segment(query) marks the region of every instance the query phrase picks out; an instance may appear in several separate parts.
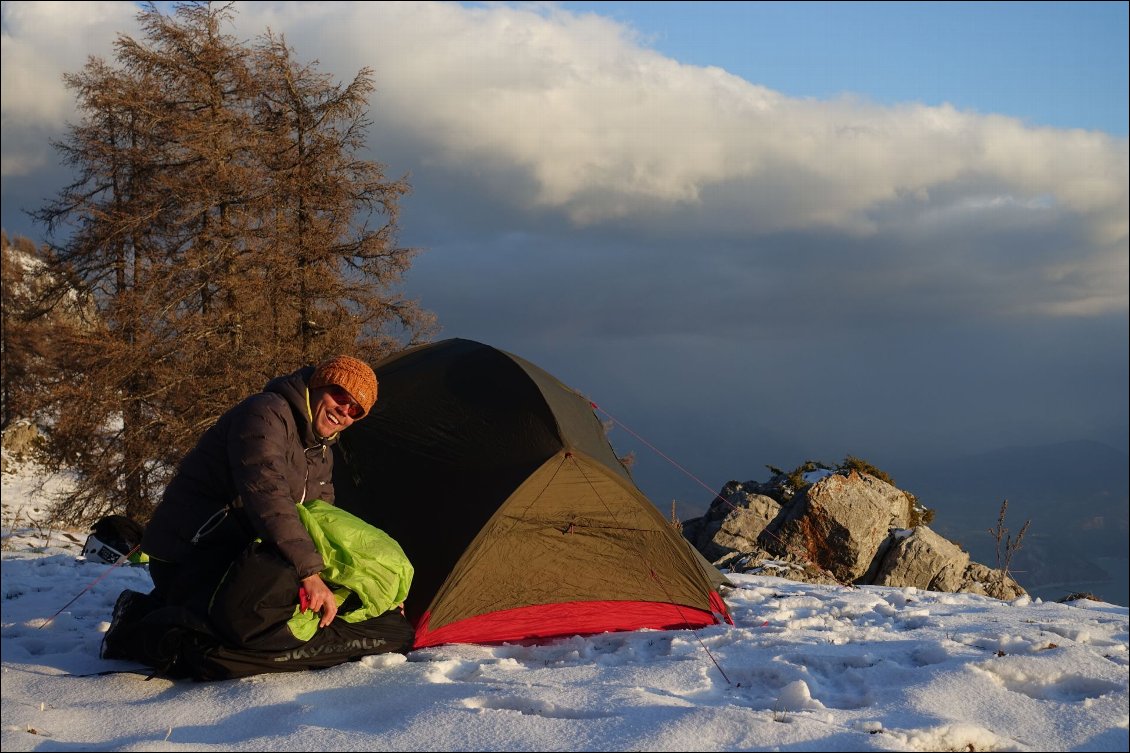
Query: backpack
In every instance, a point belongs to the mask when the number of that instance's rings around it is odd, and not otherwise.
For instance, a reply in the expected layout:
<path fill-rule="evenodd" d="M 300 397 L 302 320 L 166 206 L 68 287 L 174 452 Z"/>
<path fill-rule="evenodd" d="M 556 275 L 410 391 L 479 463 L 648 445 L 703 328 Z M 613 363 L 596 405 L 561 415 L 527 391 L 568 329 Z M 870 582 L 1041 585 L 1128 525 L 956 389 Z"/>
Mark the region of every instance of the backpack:
<path fill-rule="evenodd" d="M 88 561 L 113 565 L 126 558 L 133 564 L 139 564 L 147 561 L 148 557 L 139 550 L 143 532 L 143 527 L 135 521 L 123 515 L 109 515 L 100 519 L 93 525 L 84 545 L 82 555 Z"/>

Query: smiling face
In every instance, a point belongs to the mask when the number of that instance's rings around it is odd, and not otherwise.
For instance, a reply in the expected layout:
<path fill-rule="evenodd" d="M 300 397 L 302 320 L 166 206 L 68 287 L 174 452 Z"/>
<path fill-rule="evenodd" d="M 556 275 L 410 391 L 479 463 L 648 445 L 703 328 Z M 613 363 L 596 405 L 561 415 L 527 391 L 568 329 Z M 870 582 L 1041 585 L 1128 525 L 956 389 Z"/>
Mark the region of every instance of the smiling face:
<path fill-rule="evenodd" d="M 361 410 L 342 388 L 334 386 L 320 388 L 312 389 L 310 393 L 314 432 L 320 438 L 328 438 L 352 425 L 356 419 L 352 416 Z"/>

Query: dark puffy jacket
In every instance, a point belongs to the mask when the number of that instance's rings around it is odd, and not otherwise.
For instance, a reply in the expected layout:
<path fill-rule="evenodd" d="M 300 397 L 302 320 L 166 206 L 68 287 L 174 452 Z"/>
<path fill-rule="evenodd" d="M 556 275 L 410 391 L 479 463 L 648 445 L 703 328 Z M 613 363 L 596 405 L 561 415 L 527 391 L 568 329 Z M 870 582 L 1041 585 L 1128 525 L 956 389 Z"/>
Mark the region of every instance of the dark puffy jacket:
<path fill-rule="evenodd" d="M 296 504 L 315 498 L 334 503 L 331 444 L 337 436 L 322 441 L 314 436 L 307 387 L 314 367 L 306 367 L 290 375 L 273 379 L 261 392 L 246 399 L 221 416 L 182 461 L 145 531 L 141 547 L 151 557 L 179 564 L 195 556 L 233 559 L 256 536 L 275 545 L 294 566 L 300 579 L 323 570 L 324 563 L 297 515 Z"/>

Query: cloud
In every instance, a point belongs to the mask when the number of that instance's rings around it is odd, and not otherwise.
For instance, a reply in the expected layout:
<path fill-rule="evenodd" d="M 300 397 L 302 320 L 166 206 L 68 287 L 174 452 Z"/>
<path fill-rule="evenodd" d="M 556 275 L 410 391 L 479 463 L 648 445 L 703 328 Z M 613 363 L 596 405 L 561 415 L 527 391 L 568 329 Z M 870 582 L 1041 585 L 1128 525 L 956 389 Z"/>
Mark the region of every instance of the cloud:
<path fill-rule="evenodd" d="M 74 96 L 63 86 L 63 73 L 78 71 L 90 55 L 109 56 L 112 52 L 112 43 L 117 33 L 135 30 L 134 14 L 136 9 L 131 3 L 4 2 L 2 11 L 3 25 L 0 49 L 0 89 L 2 93 L 3 175 L 22 175 L 44 166 L 52 157 L 50 145 L 44 135 L 61 135 L 66 121 L 75 118 Z"/>
<path fill-rule="evenodd" d="M 379 91 L 373 105 L 377 130 L 396 134 L 385 138 L 412 149 L 416 173 L 445 174 L 464 195 L 486 194 L 495 207 L 567 219 L 572 234 L 586 229 L 655 237 L 729 249 L 730 264 L 750 270 L 762 267 L 760 250 L 787 237 L 830 249 L 824 269 L 859 280 L 865 294 L 881 284 L 949 266 L 957 285 L 949 291 L 982 290 L 984 304 L 1004 315 L 1084 315 L 1127 310 L 1128 141 L 1095 132 L 1030 127 L 1013 118 L 910 103 L 887 108 L 852 96 L 827 101 L 791 98 L 716 69 L 682 65 L 643 46 L 630 29 L 598 16 L 567 13 L 545 6 L 467 8 L 449 3 L 323 5 L 290 34 L 291 41 L 341 74 L 373 66 Z M 1012 236 L 1029 244 L 1033 252 L 1001 270 L 998 251 Z M 873 248 L 904 244 L 894 273 L 874 264 Z M 253 16 L 271 4 L 254 4 L 240 18 L 248 30 L 263 24 Z M 677 264 L 653 243 L 657 269 Z M 834 246 L 856 250 L 851 258 L 836 257 Z M 1019 281 L 1031 298 L 1014 301 Z M 1049 229 L 1062 245 L 1049 248 Z"/>
<path fill-rule="evenodd" d="M 657 207 L 672 210 L 701 202 L 707 186 L 741 185 L 753 232 L 771 232 L 819 225 L 866 232 L 874 229 L 868 210 L 904 195 L 928 197 L 932 188 L 971 176 L 1001 185 L 1020 200 L 1047 195 L 1068 209 L 1105 218 L 1110 226 L 1096 230 L 1107 241 L 1126 236 L 1126 143 L 1098 133 L 1029 128 L 1016 119 L 913 104 L 884 108 L 853 97 L 826 101 L 790 98 L 717 69 L 683 65 L 642 46 L 628 29 L 600 17 L 525 7 L 465 8 L 452 3 L 349 4 L 304 26 L 303 35 L 335 40 L 341 71 L 372 64 L 379 83 L 379 116 L 391 125 L 413 129 L 434 163 L 519 166 L 530 174 L 537 191 L 524 199 L 566 211 L 578 224 L 592 223 Z M 773 211 L 759 211 L 768 200 L 758 186 L 773 186 Z M 251 6 L 243 21 L 258 12 Z"/>
<path fill-rule="evenodd" d="M 1030 127 L 1014 118 L 911 103 L 885 107 L 851 95 L 831 100 L 793 98 L 715 68 L 684 65 L 647 48 L 631 29 L 598 15 L 569 13 L 545 4 L 467 7 L 453 3 L 258 3 L 239 3 L 238 36 L 249 39 L 268 26 L 285 34 L 302 59 L 319 59 L 323 68 L 346 80 L 364 66 L 372 67 L 378 87 L 373 103 L 375 157 L 423 184 L 446 180 L 446 197 L 560 232 L 555 250 L 584 233 L 607 233 L 647 244 L 648 261 L 636 251 L 609 263 L 653 300 L 670 291 L 670 271 L 698 263 L 716 264 L 743 279 L 805 283 L 823 316 L 850 310 L 853 317 L 904 315 L 903 305 L 923 314 L 960 304 L 966 315 L 1086 316 L 1127 310 L 1128 141 L 1095 132 Z M 105 51 L 115 31 L 132 29 L 131 4 L 6 3 L 4 7 L 4 173 L 32 170 L 45 152 L 43 133 L 57 130 L 69 102 L 58 73 L 76 69 L 83 46 Z M 611 304 L 590 314 L 599 319 L 617 314 Z M 486 237 L 483 258 L 502 256 Z M 454 204 L 433 207 L 433 215 L 461 211 Z M 720 275 L 698 270 L 699 282 L 713 282 Z M 727 294 L 739 299 L 743 289 L 731 285 Z"/>

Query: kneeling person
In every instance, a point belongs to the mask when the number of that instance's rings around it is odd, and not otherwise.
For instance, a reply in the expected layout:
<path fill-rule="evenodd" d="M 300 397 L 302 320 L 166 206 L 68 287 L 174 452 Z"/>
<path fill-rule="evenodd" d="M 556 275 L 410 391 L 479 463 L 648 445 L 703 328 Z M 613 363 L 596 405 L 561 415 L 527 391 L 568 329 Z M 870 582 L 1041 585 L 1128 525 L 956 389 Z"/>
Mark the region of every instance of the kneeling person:
<path fill-rule="evenodd" d="M 334 619 L 343 606 L 356 616 L 342 589 L 335 593 L 321 576 L 328 564 L 310 532 L 309 502 L 333 508 L 332 447 L 341 433 L 366 416 L 376 402 L 378 382 L 370 366 L 350 356 L 338 356 L 270 381 L 264 389 L 225 412 L 183 459 L 145 531 L 141 546 L 149 556 L 154 589 L 150 595 L 123 592 L 103 644 L 103 657 L 136 659 L 173 673 L 209 676 L 182 656 L 201 646 L 214 651 L 217 642 L 224 651 L 293 652 L 313 642 L 327 646 L 353 646 L 338 658 L 333 650 L 318 650 L 319 667 L 356 658 L 366 644 L 368 653 L 410 650 L 414 631 L 397 608 L 344 623 Z M 291 645 L 278 629 L 278 617 L 287 611 L 317 616 L 311 638 Z M 239 585 L 259 580 L 273 584 L 249 592 L 261 597 L 240 606 Z M 307 667 L 268 659 L 266 671 L 285 671 Z M 274 628 L 248 631 L 239 618 L 250 616 L 252 623 L 266 619 Z M 367 643 L 356 634 L 367 625 L 377 637 Z M 368 611 L 378 603 L 368 596 Z M 274 631 L 274 639 L 265 640 L 265 632 Z"/>

